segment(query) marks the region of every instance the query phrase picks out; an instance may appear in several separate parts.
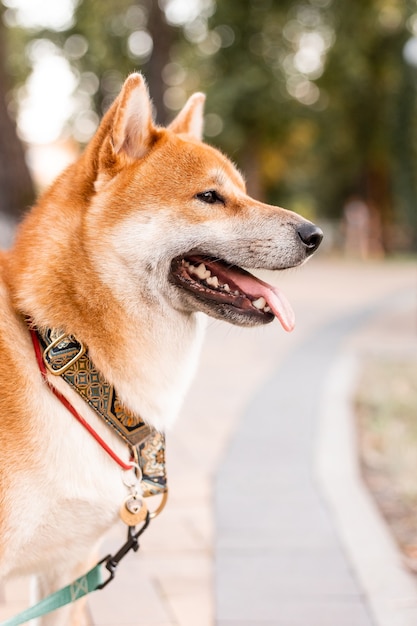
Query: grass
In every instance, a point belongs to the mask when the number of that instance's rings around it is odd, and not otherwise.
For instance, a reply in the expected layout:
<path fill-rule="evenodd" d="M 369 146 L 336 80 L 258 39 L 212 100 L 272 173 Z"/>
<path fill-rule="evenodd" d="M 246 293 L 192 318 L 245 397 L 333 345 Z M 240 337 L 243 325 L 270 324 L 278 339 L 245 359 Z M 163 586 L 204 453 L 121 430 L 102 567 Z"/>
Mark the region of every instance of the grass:
<path fill-rule="evenodd" d="M 370 358 L 365 361 L 362 375 L 356 397 L 356 407 L 358 422 L 358 434 L 361 464 L 364 478 L 391 529 L 411 568 L 417 572 L 417 354 L 415 360 L 389 360 Z"/>

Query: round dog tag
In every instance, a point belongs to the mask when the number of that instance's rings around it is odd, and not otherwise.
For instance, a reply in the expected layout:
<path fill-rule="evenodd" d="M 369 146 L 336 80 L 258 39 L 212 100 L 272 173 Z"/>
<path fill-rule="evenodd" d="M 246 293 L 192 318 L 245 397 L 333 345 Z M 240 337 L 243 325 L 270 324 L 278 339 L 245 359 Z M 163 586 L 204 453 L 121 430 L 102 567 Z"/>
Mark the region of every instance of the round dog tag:
<path fill-rule="evenodd" d="M 146 504 L 139 498 L 135 496 L 130 495 L 126 499 L 121 508 L 119 513 L 121 520 L 129 526 L 135 526 L 145 520 L 148 510 Z"/>

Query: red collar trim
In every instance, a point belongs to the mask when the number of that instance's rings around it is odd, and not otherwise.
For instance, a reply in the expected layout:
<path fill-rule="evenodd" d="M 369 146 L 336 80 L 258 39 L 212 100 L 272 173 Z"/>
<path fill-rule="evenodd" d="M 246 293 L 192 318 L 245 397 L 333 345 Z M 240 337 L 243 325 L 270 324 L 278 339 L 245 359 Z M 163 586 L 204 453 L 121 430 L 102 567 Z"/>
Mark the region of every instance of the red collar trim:
<path fill-rule="evenodd" d="M 110 457 L 124 470 L 129 470 L 135 466 L 133 462 L 129 463 L 125 463 L 107 444 L 91 426 L 78 412 L 68 400 L 64 397 L 62 393 L 51 384 L 47 375 L 47 370 L 43 358 L 41 349 L 36 331 L 32 328 L 29 328 L 32 341 L 39 369 L 45 382 L 54 395 L 77 420 L 90 434 L 99 444 Z"/>

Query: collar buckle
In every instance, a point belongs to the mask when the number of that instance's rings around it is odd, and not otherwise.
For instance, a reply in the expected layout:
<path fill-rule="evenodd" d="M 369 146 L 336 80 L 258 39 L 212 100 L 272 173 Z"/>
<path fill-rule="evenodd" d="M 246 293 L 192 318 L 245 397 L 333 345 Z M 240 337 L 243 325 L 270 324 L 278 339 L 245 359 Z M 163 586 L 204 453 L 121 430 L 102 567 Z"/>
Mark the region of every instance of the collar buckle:
<path fill-rule="evenodd" d="M 45 365 L 49 372 L 55 376 L 62 376 L 86 351 L 86 349 L 82 342 L 76 340 L 70 335 L 66 333 L 62 333 L 51 342 L 43 351 L 43 358 Z M 58 347 L 58 354 L 54 356 L 53 350 Z M 65 344 L 64 348 L 60 349 L 60 344 Z M 60 364 L 64 358 L 64 362 L 61 366 Z M 71 346 L 71 351 L 69 350 L 69 346 Z M 73 354 L 74 350 L 75 345 L 75 354 Z M 66 359 L 70 356 L 69 360 Z"/>

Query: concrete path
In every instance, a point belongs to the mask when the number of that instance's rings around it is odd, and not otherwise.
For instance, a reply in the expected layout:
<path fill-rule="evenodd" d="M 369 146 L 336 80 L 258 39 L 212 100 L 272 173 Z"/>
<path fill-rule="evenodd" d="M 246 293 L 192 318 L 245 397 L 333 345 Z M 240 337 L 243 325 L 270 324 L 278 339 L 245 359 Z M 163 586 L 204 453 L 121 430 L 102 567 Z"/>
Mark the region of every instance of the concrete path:
<path fill-rule="evenodd" d="M 277 626 L 370 626 L 374 623 L 364 591 L 353 572 L 351 559 L 345 554 L 333 516 L 326 503 L 314 469 L 314 444 L 317 437 L 323 390 L 342 343 L 381 311 L 390 313 L 394 302 L 402 301 L 409 306 L 408 289 L 399 289 L 395 286 L 393 294 L 385 295 L 355 311 L 350 310 L 318 329 L 299 344 L 258 390 L 245 410 L 236 433 L 218 472 L 216 490 L 216 589 L 218 626 L 258 626 L 265 624 Z M 335 417 L 340 408 L 333 406 Z"/>
<path fill-rule="evenodd" d="M 316 258 L 304 268 L 266 279 L 278 280 L 295 308 L 298 326 L 292 335 L 285 334 L 276 323 L 262 329 L 246 330 L 211 322 L 200 368 L 180 419 L 168 437 L 169 505 L 143 537 L 140 554 L 127 556 L 111 586 L 91 596 L 90 607 L 96 626 L 387 626 L 381 621 L 364 568 L 358 565 L 357 552 L 366 553 L 359 538 L 348 537 L 341 508 L 332 498 L 334 491 L 344 493 L 344 483 L 323 484 L 320 462 L 329 447 L 317 445 L 326 438 L 328 420 L 323 419 L 323 397 L 327 397 L 327 417 L 335 397 L 328 391 L 334 366 L 347 347 L 360 356 L 382 344 L 401 353 L 416 346 L 416 271 L 413 265 L 333 261 Z M 27 604 L 27 581 L 9 583 L 0 594 L 0 618 Z M 102 552 L 113 551 L 125 540 L 122 526 L 110 533 Z M 373 549 L 390 568 L 392 554 L 379 542 Z M 415 622 L 393 621 L 389 626 L 411 626 Z M 332 460 L 331 473 L 337 479 L 337 458 Z M 414 592 L 414 580 L 404 571 L 405 578 Z M 390 548 L 398 561 L 399 555 L 391 542 Z M 406 596 L 410 607 L 415 598 Z M 361 527 L 359 509 L 355 518 Z"/>
<path fill-rule="evenodd" d="M 317 420 L 323 384 L 342 340 L 369 312 L 363 312 L 340 318 L 318 330 L 295 349 L 257 392 L 244 413 L 237 432 L 218 473 L 216 495 L 217 528 L 216 539 L 216 586 L 219 626 L 268 624 L 310 626 L 371 626 L 370 616 L 341 547 L 334 525 L 318 490 L 312 466 L 313 443 L 317 432 Z"/>

